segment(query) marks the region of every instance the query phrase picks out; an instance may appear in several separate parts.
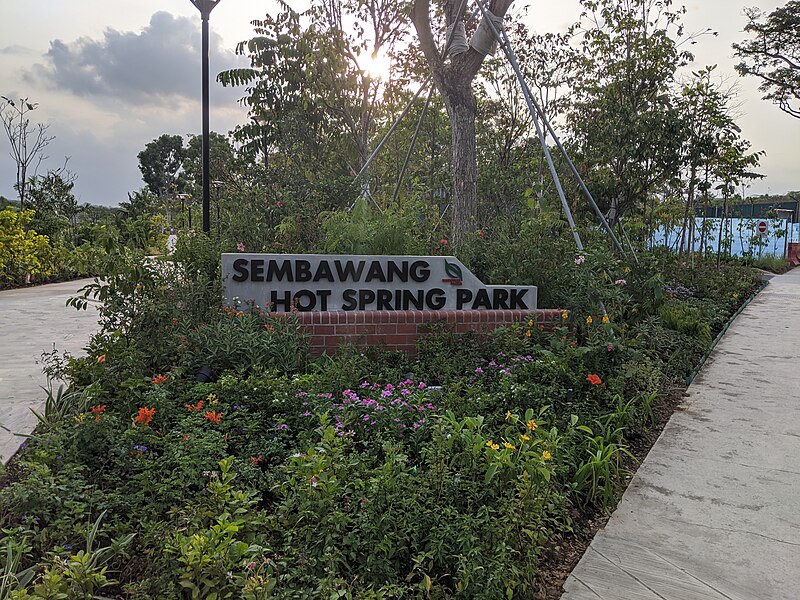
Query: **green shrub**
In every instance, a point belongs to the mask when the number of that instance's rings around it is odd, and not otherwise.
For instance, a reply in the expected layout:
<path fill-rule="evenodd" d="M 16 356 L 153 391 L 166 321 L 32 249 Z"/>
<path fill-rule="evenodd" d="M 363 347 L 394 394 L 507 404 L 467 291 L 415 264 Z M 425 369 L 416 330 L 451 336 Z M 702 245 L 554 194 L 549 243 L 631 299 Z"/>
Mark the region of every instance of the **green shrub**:
<path fill-rule="evenodd" d="M 670 303 L 662 306 L 659 311 L 659 315 L 665 327 L 674 331 L 680 332 L 696 339 L 707 346 L 712 340 L 710 325 L 702 317 L 701 311 L 685 302 L 674 301 Z"/>

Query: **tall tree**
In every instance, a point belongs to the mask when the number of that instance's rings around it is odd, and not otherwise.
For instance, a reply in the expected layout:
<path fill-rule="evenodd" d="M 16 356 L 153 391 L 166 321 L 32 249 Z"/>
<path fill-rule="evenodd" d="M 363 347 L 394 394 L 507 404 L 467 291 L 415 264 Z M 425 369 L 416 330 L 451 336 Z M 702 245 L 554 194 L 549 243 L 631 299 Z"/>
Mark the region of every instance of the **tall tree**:
<path fill-rule="evenodd" d="M 44 175 L 30 178 L 28 184 L 28 194 L 31 208 L 35 210 L 35 216 L 32 221 L 32 226 L 37 232 L 48 236 L 52 239 L 61 239 L 68 230 L 71 240 L 74 241 L 74 230 L 79 209 L 77 201 L 72 191 L 75 185 L 76 175 L 67 169 L 66 164 L 58 169 L 50 170 Z"/>
<path fill-rule="evenodd" d="M 146 144 L 145 149 L 138 153 L 139 167 L 144 181 L 151 192 L 159 197 L 163 198 L 182 191 L 185 186 L 184 165 L 186 150 L 182 136 L 176 135 L 163 134 L 154 140 Z"/>
<path fill-rule="evenodd" d="M 275 152 L 283 159 L 298 153 L 299 166 L 305 171 L 312 162 L 322 169 L 325 151 L 330 149 L 341 167 L 346 167 L 351 173 L 359 170 L 370 154 L 370 139 L 381 111 L 387 86 L 386 73 L 381 76 L 369 68 L 377 57 L 392 53 L 405 34 L 404 22 L 408 3 L 383 0 L 312 0 L 307 10 L 298 12 L 282 1 L 280 13 L 252 22 L 257 36 L 239 44 L 236 53 L 250 57 L 251 67 L 226 71 L 219 74 L 218 79 L 225 86 L 247 86 L 243 103 L 250 109 L 253 122 L 239 128 L 237 135 L 254 154 Z"/>
<path fill-rule="evenodd" d="M 740 75 L 751 75 L 762 79 L 760 90 L 765 93 L 763 98 L 776 104 L 783 111 L 796 118 L 800 118 L 800 1 L 794 0 L 766 15 L 759 8 L 749 8 L 744 11 L 749 20 L 744 31 L 750 34 L 752 38 L 733 46 L 737 56 L 743 60 L 736 67 Z"/>
<path fill-rule="evenodd" d="M 16 102 L 4 96 L 0 96 L 3 102 L 0 108 L 0 115 L 5 133 L 11 145 L 11 156 L 16 166 L 16 179 L 15 188 L 18 192 L 21 208 L 25 209 L 26 193 L 31 166 L 35 177 L 38 165 L 46 158 L 43 154 L 44 150 L 55 137 L 48 135 L 49 125 L 39 123 L 31 124 L 29 113 L 36 109 L 39 105 L 29 102 L 26 97 Z"/>
<path fill-rule="evenodd" d="M 443 98 L 451 126 L 451 141 L 453 185 L 453 202 L 451 222 L 451 241 L 456 249 L 467 235 L 476 228 L 478 205 L 476 131 L 477 102 L 473 89 L 473 83 L 486 57 L 486 51 L 470 46 L 466 49 L 453 47 L 449 59 L 443 58 L 433 33 L 430 0 L 414 0 L 411 18 L 417 33 L 420 45 L 437 89 Z M 446 26 L 458 31 L 466 18 L 466 0 L 441 0 Z M 514 0 L 490 0 L 487 4 L 489 11 L 499 18 L 503 18 Z"/>
<path fill-rule="evenodd" d="M 677 180 L 680 166 L 683 131 L 672 88 L 676 69 L 691 57 L 680 50 L 675 38 L 682 33 L 680 18 L 685 9 L 671 10 L 672 0 L 580 0 L 584 8 L 581 22 L 573 28 L 573 32 L 582 34 L 581 45 L 583 57 L 576 75 L 574 95 L 577 99 L 569 116 L 569 125 L 597 197 L 615 221 L 631 209 L 642 208 L 651 193 Z"/>

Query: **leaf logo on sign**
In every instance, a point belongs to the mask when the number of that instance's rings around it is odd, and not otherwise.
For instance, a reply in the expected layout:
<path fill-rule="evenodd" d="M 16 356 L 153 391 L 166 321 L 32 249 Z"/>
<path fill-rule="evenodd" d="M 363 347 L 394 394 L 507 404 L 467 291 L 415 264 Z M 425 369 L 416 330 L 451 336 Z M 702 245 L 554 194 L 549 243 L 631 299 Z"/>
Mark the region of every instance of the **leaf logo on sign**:
<path fill-rule="evenodd" d="M 452 278 L 462 280 L 463 278 L 463 274 L 461 269 L 458 265 L 451 263 L 445 260 L 445 270 L 448 276 Z"/>

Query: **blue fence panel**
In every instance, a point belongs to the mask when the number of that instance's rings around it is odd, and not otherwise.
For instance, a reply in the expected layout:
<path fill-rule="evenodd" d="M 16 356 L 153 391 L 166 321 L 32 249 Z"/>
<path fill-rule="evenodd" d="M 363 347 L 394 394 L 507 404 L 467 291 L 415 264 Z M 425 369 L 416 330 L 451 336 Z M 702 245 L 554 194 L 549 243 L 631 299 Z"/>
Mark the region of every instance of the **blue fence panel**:
<path fill-rule="evenodd" d="M 742 256 L 752 254 L 756 256 L 770 256 L 785 257 L 787 238 L 789 242 L 800 243 L 800 223 L 791 224 L 781 219 L 747 219 L 731 218 L 724 220 L 725 232 L 721 247 L 731 256 Z M 715 253 L 718 247 L 719 233 L 723 220 L 719 219 L 696 217 L 695 222 L 695 239 L 693 245 L 695 251 L 701 251 L 701 238 L 706 248 Z M 669 229 L 662 226 L 655 233 L 651 242 L 652 246 L 666 246 L 676 250 L 680 244 L 681 230 L 680 225 Z M 758 224 L 762 221 L 767 222 L 767 233 L 760 237 L 757 232 Z M 700 234 L 705 220 L 706 233 L 704 237 Z"/>

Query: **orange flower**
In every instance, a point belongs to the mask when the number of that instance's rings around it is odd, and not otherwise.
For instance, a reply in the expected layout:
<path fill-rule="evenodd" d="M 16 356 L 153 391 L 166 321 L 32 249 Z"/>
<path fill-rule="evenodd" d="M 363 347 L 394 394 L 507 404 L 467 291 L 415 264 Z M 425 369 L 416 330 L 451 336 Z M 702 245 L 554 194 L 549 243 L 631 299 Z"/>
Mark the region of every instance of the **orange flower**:
<path fill-rule="evenodd" d="M 91 407 L 91 411 L 95 416 L 95 420 L 98 421 L 100 420 L 100 416 L 106 409 L 106 405 L 98 405 Z"/>
<path fill-rule="evenodd" d="M 157 374 L 151 379 L 151 383 L 154 385 L 159 385 L 164 383 L 167 382 L 167 378 L 165 375 L 161 374 Z"/>
<path fill-rule="evenodd" d="M 186 404 L 185 407 L 190 411 L 198 411 L 202 410 L 203 406 L 203 400 L 200 400 L 196 405 L 190 404 Z"/>
<path fill-rule="evenodd" d="M 204 418 L 208 420 L 213 423 L 218 424 L 221 422 L 222 414 L 215 411 L 209 411 L 204 414 Z"/>
<path fill-rule="evenodd" d="M 142 425 L 149 425 L 152 420 L 156 410 L 155 408 L 141 407 L 137 414 L 134 418 L 134 423 Z"/>
<path fill-rule="evenodd" d="M 586 380 L 593 385 L 598 385 L 602 383 L 601 379 L 598 375 L 594 374 L 588 374 Z"/>
<path fill-rule="evenodd" d="M 106 356 L 107 355 L 103 354 L 99 356 L 98 356 L 96 360 L 97 365 L 98 364 L 102 364 L 106 362 Z"/>

